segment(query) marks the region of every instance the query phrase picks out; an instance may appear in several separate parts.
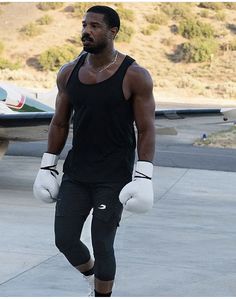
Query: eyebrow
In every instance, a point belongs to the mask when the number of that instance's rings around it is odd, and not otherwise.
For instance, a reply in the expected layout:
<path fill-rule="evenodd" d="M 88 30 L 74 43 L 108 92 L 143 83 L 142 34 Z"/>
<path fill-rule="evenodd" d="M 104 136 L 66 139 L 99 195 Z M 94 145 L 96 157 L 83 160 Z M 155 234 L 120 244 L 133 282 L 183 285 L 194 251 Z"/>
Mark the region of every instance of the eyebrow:
<path fill-rule="evenodd" d="M 102 23 L 94 21 L 89 22 L 83 21 L 82 20 L 82 24 L 89 23 L 92 25 L 102 25 Z"/>

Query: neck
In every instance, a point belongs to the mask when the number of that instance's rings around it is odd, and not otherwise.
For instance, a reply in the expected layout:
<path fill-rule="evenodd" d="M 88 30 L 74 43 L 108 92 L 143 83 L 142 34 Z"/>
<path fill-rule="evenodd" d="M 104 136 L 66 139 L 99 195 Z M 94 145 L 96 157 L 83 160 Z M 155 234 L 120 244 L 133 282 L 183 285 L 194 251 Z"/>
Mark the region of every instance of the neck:
<path fill-rule="evenodd" d="M 112 48 L 106 49 L 103 51 L 97 54 L 95 54 L 89 53 L 87 57 L 88 60 L 90 65 L 95 68 L 97 68 L 103 66 L 108 63 L 112 61 L 114 58 L 116 51 L 113 47 Z"/>

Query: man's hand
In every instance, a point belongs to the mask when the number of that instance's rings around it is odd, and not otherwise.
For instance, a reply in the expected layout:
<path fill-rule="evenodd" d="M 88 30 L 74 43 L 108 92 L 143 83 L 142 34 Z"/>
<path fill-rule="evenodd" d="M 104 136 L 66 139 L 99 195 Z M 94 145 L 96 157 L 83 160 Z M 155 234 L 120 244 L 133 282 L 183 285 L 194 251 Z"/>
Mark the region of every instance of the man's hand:
<path fill-rule="evenodd" d="M 150 162 L 142 161 L 138 161 L 137 164 L 134 180 L 126 185 L 124 187 L 121 191 L 119 197 L 120 201 L 123 205 L 125 210 L 135 213 L 144 213 L 148 211 L 152 208 L 154 195 L 153 194 L 152 176 L 153 170 L 153 164 Z"/>
<path fill-rule="evenodd" d="M 50 203 L 55 202 L 59 191 L 59 185 L 57 181 L 57 178 L 58 172 L 56 169 L 57 164 L 58 160 L 59 157 L 56 155 L 48 153 L 44 153 L 41 164 L 41 167 L 38 173 L 33 186 L 33 191 L 35 198 L 39 199 L 47 203 Z"/>

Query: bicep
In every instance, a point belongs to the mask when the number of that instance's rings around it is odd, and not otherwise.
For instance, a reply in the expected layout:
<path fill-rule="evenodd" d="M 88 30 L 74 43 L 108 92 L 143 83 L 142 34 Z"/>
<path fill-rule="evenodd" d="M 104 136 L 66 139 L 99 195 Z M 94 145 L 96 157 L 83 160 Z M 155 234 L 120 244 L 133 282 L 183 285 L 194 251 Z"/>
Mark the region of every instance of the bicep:
<path fill-rule="evenodd" d="M 132 99 L 133 101 L 134 120 L 138 131 L 140 133 L 149 129 L 154 126 L 155 112 L 155 102 L 153 94 L 153 85 L 152 80 L 149 74 L 147 72 L 145 75 L 140 78 L 140 84 L 136 84 L 135 87 Z"/>
<path fill-rule="evenodd" d="M 54 116 L 52 120 L 52 124 L 57 126 L 62 127 L 66 126 L 69 124 L 72 112 L 72 107 L 69 98 L 68 94 L 66 92 L 62 91 L 59 90 L 56 99 L 55 112 Z"/>

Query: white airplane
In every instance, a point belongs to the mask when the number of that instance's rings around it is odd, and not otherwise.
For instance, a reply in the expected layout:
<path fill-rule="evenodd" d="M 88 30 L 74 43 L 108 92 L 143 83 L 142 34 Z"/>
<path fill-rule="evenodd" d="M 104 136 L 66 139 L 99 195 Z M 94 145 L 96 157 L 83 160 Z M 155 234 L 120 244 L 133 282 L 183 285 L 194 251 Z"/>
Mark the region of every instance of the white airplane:
<path fill-rule="evenodd" d="M 31 141 L 46 140 L 48 136 L 48 128 L 54 113 L 54 109 L 51 107 L 42 103 L 41 100 L 50 100 L 51 103 L 55 103 L 55 100 L 57 92 L 57 88 L 53 88 L 49 93 L 40 93 L 16 86 L 6 82 L 0 82 L 0 159 L 2 158 L 7 150 L 10 141 Z M 171 109 L 156 109 L 156 118 L 164 117 L 171 119 L 177 114 L 180 115 L 185 113 L 184 109 L 173 110 Z M 162 127 L 156 124 L 156 134 L 161 135 L 177 135 L 177 130 L 173 127 Z M 227 110 L 222 112 L 225 116 L 236 119 L 235 115 L 236 109 Z M 205 109 L 187 109 L 194 114 L 197 112 L 203 113 Z M 213 113 L 217 114 L 221 111 L 218 109 L 212 109 Z"/>
<path fill-rule="evenodd" d="M 0 82 L 0 158 L 4 155 L 8 147 L 9 141 L 30 141 L 43 140 L 47 138 L 48 126 L 54 114 L 54 109 L 36 100 L 33 92 L 21 89 L 16 86 L 4 82 Z"/>
<path fill-rule="evenodd" d="M 223 119 L 224 121 L 233 122 L 235 125 L 236 123 L 236 108 L 223 108 L 222 107 L 221 112 L 223 115 Z"/>

